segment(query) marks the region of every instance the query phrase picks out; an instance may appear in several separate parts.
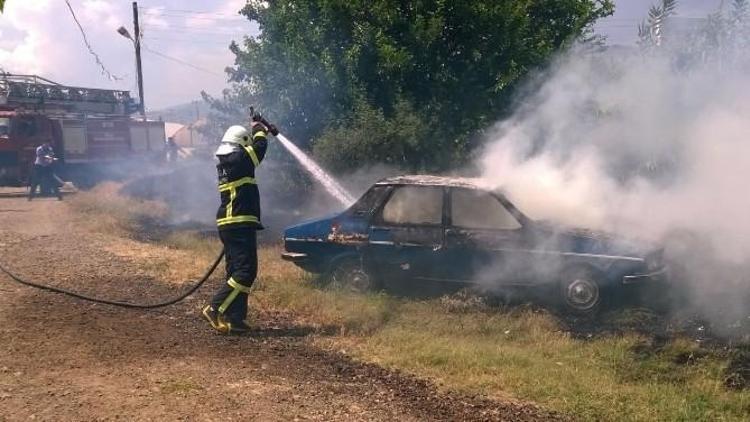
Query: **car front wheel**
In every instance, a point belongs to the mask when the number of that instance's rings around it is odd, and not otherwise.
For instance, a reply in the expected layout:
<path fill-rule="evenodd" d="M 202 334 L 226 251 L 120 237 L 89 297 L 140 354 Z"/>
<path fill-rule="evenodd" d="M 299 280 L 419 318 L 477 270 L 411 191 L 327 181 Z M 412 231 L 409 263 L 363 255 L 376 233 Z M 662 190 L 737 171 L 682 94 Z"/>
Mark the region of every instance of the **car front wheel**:
<path fill-rule="evenodd" d="M 353 257 L 340 260 L 333 264 L 329 274 L 330 286 L 334 288 L 342 289 L 360 293 L 376 289 L 376 282 L 374 278 L 364 267 L 360 259 Z"/>
<path fill-rule="evenodd" d="M 593 271 L 587 268 L 581 267 L 570 269 L 564 272 L 560 282 L 560 290 L 562 303 L 567 311 L 579 315 L 594 315 L 601 307 L 603 302 L 604 294 L 600 282 L 600 277 Z"/>

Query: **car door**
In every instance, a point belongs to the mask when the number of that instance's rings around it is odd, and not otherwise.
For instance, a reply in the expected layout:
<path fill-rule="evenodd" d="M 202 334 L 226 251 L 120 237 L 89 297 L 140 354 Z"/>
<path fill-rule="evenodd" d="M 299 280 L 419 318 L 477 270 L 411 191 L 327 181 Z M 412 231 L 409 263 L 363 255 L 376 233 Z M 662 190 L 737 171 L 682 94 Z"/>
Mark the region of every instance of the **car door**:
<path fill-rule="evenodd" d="M 382 275 L 385 282 L 408 279 L 427 279 L 434 277 L 437 264 L 441 258 L 444 238 L 444 217 L 445 188 L 438 186 L 403 185 L 394 187 L 386 201 L 373 217 L 370 227 L 369 241 L 365 257 L 369 265 Z"/>
<path fill-rule="evenodd" d="M 461 280 L 490 287 L 503 283 L 508 284 L 525 284 L 529 282 L 530 257 L 522 220 L 498 196 L 482 190 L 467 188 L 451 188 L 448 200 L 448 223 L 445 236 L 445 257 L 442 272 L 454 280 Z"/>

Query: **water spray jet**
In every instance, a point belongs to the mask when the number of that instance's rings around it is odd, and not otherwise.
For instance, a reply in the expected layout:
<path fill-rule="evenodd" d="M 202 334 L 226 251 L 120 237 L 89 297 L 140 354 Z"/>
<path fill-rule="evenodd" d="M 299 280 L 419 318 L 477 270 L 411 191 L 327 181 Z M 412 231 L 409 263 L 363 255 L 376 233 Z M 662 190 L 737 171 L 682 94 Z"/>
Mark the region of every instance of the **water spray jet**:
<path fill-rule="evenodd" d="M 256 113 L 254 107 L 250 107 L 249 113 L 253 120 L 260 122 L 268 128 L 270 133 L 275 136 L 293 157 L 325 188 L 327 192 L 344 206 L 348 206 L 355 202 L 355 198 L 345 189 L 329 174 L 323 169 L 308 155 L 287 138 L 279 132 L 276 126 L 267 121 L 260 113 Z"/>
<path fill-rule="evenodd" d="M 292 142 L 282 134 L 278 134 L 277 138 L 281 143 L 317 181 L 323 185 L 329 194 L 337 200 L 344 206 L 348 206 L 355 202 L 355 198 L 347 191 L 329 174 L 324 170 L 310 157 Z"/>

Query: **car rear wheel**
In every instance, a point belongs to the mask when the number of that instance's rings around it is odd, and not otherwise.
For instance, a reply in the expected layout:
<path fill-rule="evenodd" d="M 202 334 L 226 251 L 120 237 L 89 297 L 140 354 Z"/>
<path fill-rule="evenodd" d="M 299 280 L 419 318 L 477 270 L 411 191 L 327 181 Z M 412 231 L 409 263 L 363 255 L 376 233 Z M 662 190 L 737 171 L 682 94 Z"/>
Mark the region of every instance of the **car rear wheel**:
<path fill-rule="evenodd" d="M 563 305 L 566 311 L 579 315 L 594 315 L 601 307 L 603 302 L 604 294 L 600 281 L 600 277 L 593 270 L 583 267 L 576 267 L 563 272 L 560 283 L 560 292 Z"/>
<path fill-rule="evenodd" d="M 360 259 L 352 257 L 340 260 L 334 263 L 329 273 L 330 287 L 361 293 L 375 289 L 376 283 L 374 278 L 364 267 Z"/>

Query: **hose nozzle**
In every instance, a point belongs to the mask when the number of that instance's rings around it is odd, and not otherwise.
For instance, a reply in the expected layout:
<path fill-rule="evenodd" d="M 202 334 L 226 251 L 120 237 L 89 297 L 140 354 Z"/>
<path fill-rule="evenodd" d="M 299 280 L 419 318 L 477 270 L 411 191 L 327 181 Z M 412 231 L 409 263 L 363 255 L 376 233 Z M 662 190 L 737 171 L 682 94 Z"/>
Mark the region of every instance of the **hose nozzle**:
<path fill-rule="evenodd" d="M 255 108 L 251 106 L 250 109 L 251 121 L 255 122 L 259 122 L 265 126 L 273 136 L 278 136 L 279 132 L 276 126 L 267 121 L 259 112 L 255 112 Z"/>

